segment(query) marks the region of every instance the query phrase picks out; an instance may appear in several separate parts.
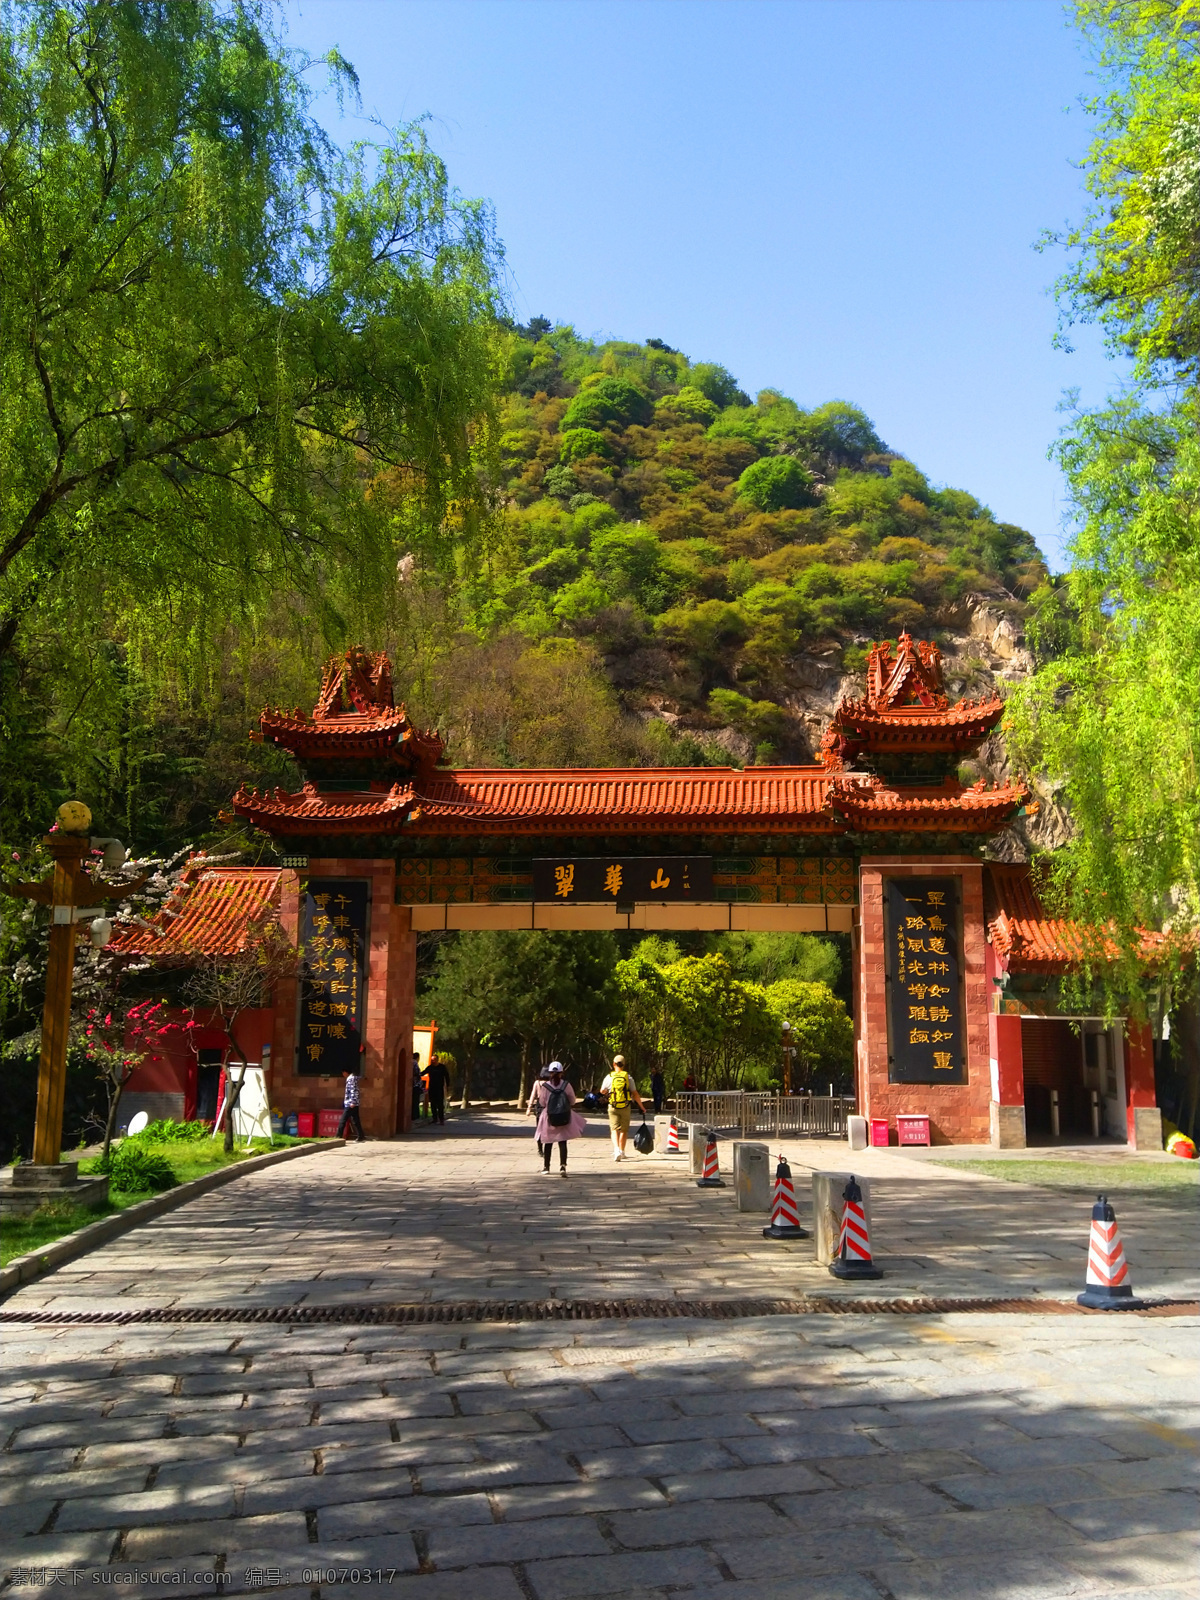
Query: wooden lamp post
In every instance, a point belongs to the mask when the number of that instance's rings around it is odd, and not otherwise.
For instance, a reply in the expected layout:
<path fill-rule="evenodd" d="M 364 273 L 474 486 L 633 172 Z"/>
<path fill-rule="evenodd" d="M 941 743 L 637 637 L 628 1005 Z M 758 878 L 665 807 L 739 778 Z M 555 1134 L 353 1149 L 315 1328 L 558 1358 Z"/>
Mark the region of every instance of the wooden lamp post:
<path fill-rule="evenodd" d="M 111 938 L 111 925 L 100 907 L 87 901 L 123 898 L 139 886 L 135 882 L 110 883 L 93 881 L 84 866 L 92 847 L 90 810 L 79 801 L 67 801 L 57 810 L 57 828 L 43 840 L 55 863 L 48 881 L 3 885 L 5 893 L 50 907 L 51 920 L 32 1165 L 61 1170 L 62 1129 L 77 925 L 86 919 L 91 921 L 91 941 L 99 949 Z M 126 856 L 120 842 L 108 839 L 104 864 L 119 866 Z"/>

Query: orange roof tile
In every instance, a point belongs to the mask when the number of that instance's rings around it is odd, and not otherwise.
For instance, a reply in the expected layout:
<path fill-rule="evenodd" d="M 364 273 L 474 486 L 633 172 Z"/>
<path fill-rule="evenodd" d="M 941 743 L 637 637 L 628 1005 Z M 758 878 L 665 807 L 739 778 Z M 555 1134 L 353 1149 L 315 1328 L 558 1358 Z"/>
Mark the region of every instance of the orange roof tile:
<path fill-rule="evenodd" d="M 1009 969 L 1018 972 L 1060 972 L 1085 958 L 1088 942 L 1079 923 L 1049 916 L 1041 900 L 1029 865 L 988 864 L 985 876 L 985 912 L 993 945 L 1000 955 L 1007 958 Z M 1167 939 L 1161 933 L 1148 930 L 1141 935 L 1141 955 L 1148 963 L 1160 955 Z M 1108 952 L 1114 960 L 1118 953 L 1115 939 Z"/>
<path fill-rule="evenodd" d="M 411 783 L 397 783 L 385 792 L 320 793 L 316 784 L 310 782 L 291 795 L 278 787 L 272 795 L 243 785 L 234 796 L 232 803 L 234 812 L 269 834 L 285 836 L 342 836 L 352 834 L 389 834 L 401 831 L 413 806 L 414 792 Z"/>
<path fill-rule="evenodd" d="M 953 779 L 938 789 L 899 791 L 872 777 L 834 774 L 816 766 L 736 769 L 686 768 L 594 769 L 473 769 L 435 772 L 423 781 L 396 784 L 386 791 L 324 792 L 312 782 L 296 793 L 260 794 L 244 787 L 233 800 L 234 810 L 251 823 L 276 836 L 411 835 L 630 833 L 649 830 L 709 833 L 838 833 L 850 828 L 877 831 L 989 832 L 1003 825 L 1027 796 L 1021 787 L 965 790 Z"/>
<path fill-rule="evenodd" d="M 1016 970 L 1062 970 L 1082 954 L 1077 931 L 1071 923 L 1049 917 L 1040 900 L 1028 865 L 989 864 L 986 870 L 986 915 L 993 946 Z"/>
<path fill-rule="evenodd" d="M 188 871 L 174 897 L 146 924 L 120 923 L 108 947 L 109 951 L 160 959 L 204 955 L 232 955 L 245 949 L 250 927 L 279 905 L 282 868 L 220 867 Z"/>
<path fill-rule="evenodd" d="M 655 825 L 705 831 L 803 829 L 829 832 L 829 823 L 821 811 L 826 774 L 813 766 L 746 769 L 666 768 L 620 769 L 478 769 L 435 773 L 421 785 L 411 831 L 418 833 L 478 831 L 570 832 L 581 828 L 609 831 L 636 831 Z"/>
<path fill-rule="evenodd" d="M 1005 825 L 1028 798 L 1028 791 L 1019 783 L 991 789 L 981 782 L 967 789 L 950 777 L 939 786 L 897 788 L 874 776 L 854 774 L 832 774 L 826 801 L 827 808 L 855 829 L 865 831 L 931 831 L 977 833 L 992 832 Z"/>

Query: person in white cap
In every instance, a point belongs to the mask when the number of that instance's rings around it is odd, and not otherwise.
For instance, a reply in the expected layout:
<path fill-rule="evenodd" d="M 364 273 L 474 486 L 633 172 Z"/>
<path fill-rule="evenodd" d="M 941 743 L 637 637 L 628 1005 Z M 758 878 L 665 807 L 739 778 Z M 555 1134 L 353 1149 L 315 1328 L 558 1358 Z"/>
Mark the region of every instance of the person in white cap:
<path fill-rule="evenodd" d="M 612 1071 L 604 1078 L 600 1091 L 608 1095 L 608 1117 L 613 1148 L 613 1160 L 618 1161 L 625 1159 L 626 1145 L 631 1119 L 631 1102 L 635 1102 L 645 1115 L 645 1107 L 631 1075 L 626 1072 L 624 1055 L 616 1055 L 613 1059 Z"/>
<path fill-rule="evenodd" d="M 552 1060 L 546 1069 L 546 1075 L 534 1084 L 526 1111 L 538 1117 L 535 1134 L 543 1161 L 543 1173 L 549 1175 L 552 1149 L 556 1143 L 559 1151 L 559 1172 L 561 1177 L 567 1177 L 567 1148 L 569 1140 L 582 1134 L 586 1127 L 586 1120 L 574 1110 L 576 1093 L 565 1077 L 562 1063 Z"/>

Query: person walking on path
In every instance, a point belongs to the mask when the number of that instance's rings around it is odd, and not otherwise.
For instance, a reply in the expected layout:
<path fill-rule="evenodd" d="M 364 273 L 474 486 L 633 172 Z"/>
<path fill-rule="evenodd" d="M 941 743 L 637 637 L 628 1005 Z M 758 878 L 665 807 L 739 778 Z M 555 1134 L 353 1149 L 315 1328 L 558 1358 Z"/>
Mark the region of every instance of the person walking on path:
<path fill-rule="evenodd" d="M 431 1059 L 427 1077 L 429 1114 L 432 1121 L 439 1125 L 445 1125 L 445 1096 L 450 1074 L 444 1059 L 440 1054 L 436 1054 Z"/>
<path fill-rule="evenodd" d="M 661 1067 L 656 1067 L 651 1074 L 651 1093 L 654 1112 L 657 1114 L 663 1112 L 665 1105 L 665 1082 Z"/>
<path fill-rule="evenodd" d="M 538 1082 L 543 1082 L 548 1080 L 549 1076 L 549 1070 L 547 1066 L 543 1066 L 540 1070 L 538 1078 Z M 546 1153 L 543 1141 L 538 1136 L 537 1143 L 539 1158 L 544 1158 Z M 531 1109 L 533 1102 L 531 1096 L 530 1107 Z"/>
<path fill-rule="evenodd" d="M 605 1078 L 602 1088 L 608 1095 L 608 1116 L 615 1161 L 624 1160 L 631 1117 L 631 1102 L 635 1102 L 645 1115 L 646 1108 L 632 1078 L 625 1068 L 625 1059 L 621 1054 L 613 1058 L 612 1072 Z"/>
<path fill-rule="evenodd" d="M 421 1109 L 423 1089 L 423 1078 L 419 1051 L 412 1051 L 412 1068 L 411 1113 L 413 1123 L 421 1119 Z"/>
<path fill-rule="evenodd" d="M 365 1136 L 362 1129 L 359 1106 L 360 1094 L 360 1075 L 346 1068 L 343 1074 L 345 1082 L 343 1112 L 338 1129 L 338 1138 L 346 1137 L 347 1128 L 352 1125 L 355 1131 L 356 1142 L 364 1142 Z"/>
<path fill-rule="evenodd" d="M 547 1076 L 534 1084 L 527 1108 L 528 1114 L 536 1114 L 538 1118 L 535 1134 L 543 1160 L 543 1173 L 549 1174 L 553 1146 L 557 1144 L 559 1152 L 559 1172 L 561 1177 L 567 1177 L 568 1141 L 581 1135 L 586 1127 L 586 1120 L 574 1110 L 576 1095 L 570 1083 L 566 1081 L 562 1064 L 553 1060 L 546 1069 Z"/>

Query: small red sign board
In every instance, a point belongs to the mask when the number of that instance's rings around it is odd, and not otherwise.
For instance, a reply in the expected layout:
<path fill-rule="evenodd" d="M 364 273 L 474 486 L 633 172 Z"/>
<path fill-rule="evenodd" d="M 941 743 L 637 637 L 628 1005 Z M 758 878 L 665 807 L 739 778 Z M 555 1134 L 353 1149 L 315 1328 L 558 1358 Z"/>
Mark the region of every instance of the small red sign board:
<path fill-rule="evenodd" d="M 918 1114 L 897 1114 L 896 1119 L 899 1145 L 922 1145 L 927 1146 L 931 1145 L 929 1119 L 928 1115 Z"/>

